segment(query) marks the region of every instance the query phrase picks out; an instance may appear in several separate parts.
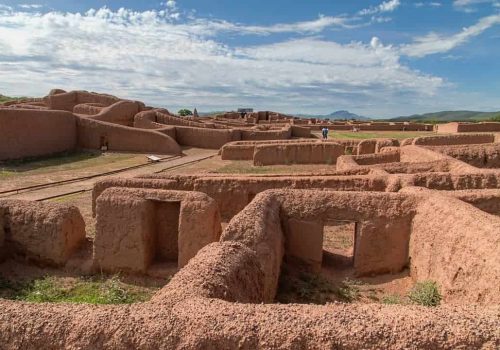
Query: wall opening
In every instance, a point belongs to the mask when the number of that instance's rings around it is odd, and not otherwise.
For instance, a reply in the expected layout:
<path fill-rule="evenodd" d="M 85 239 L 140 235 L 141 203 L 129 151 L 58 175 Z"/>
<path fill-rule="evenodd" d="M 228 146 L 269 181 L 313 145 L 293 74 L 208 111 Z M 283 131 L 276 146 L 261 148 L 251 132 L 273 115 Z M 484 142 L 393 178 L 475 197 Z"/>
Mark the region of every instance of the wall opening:
<path fill-rule="evenodd" d="M 346 269 L 354 267 L 354 254 L 357 224 L 357 222 L 336 220 L 330 220 L 324 224 L 323 231 L 323 250 L 322 267 L 329 267 L 337 269 Z"/>
<path fill-rule="evenodd" d="M 178 244 L 179 230 L 180 202 L 155 202 L 154 224 L 155 230 L 155 241 L 154 247 L 155 251 L 154 256 L 153 263 L 168 262 L 177 264 L 179 252 Z"/>

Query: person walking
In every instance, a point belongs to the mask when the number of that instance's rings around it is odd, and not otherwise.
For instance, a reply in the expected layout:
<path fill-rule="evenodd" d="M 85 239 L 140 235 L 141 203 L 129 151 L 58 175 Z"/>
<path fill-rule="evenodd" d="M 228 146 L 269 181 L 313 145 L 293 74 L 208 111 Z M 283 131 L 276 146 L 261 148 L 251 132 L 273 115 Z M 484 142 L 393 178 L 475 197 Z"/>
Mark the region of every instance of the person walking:
<path fill-rule="evenodd" d="M 325 140 L 327 139 L 327 131 L 328 133 L 327 129 L 328 131 L 327 127 L 323 127 L 322 130 L 322 139 Z"/>

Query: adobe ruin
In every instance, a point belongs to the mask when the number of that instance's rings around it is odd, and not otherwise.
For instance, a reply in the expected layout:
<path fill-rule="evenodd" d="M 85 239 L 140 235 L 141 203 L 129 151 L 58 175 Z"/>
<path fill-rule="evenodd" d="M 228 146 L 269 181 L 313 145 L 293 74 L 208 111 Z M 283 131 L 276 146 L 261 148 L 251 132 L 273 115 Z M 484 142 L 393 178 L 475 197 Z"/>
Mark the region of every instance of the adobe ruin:
<path fill-rule="evenodd" d="M 16 124 L 30 118 L 44 121 L 65 120 L 64 134 L 76 135 L 59 144 L 48 142 L 43 126 L 34 140 L 47 145 L 41 152 L 50 153 L 67 148 L 101 148 L 103 135 L 109 149 L 179 154 L 182 145 L 219 149 L 221 159 L 252 161 L 255 167 L 278 164 L 332 164 L 332 170 L 282 174 L 147 174 L 131 178 L 112 177 L 96 182 L 92 192 L 92 207 L 97 222 L 94 240 L 86 239 L 85 226 L 78 208 L 62 204 L 0 199 L 0 261 L 22 258 L 34 263 L 81 270 L 87 274 L 109 272 L 137 275 L 162 274 L 164 264 L 178 272 L 149 302 L 115 306 L 93 306 L 82 304 L 34 304 L 0 299 L 0 342 L 3 348 L 184 348 L 188 349 L 361 348 L 497 348 L 500 344 L 500 152 L 498 134 L 465 134 L 411 138 L 403 140 L 388 139 L 316 141 L 292 117 L 266 112 L 187 119 L 131 101 L 117 101 L 112 96 L 78 92 L 53 91 L 47 98 L 0 108 L 0 121 Z M 412 305 L 399 305 L 330 303 L 323 305 L 277 303 L 278 284 L 285 266 L 316 272 L 332 257 L 323 248 L 327 227 L 338 221 L 351 222 L 354 238 L 349 268 L 354 276 L 390 276 L 407 269 L 412 281 L 435 280 L 440 287 L 444 305 L 434 308 Z M 0 154 L 5 158 L 36 155 L 35 149 L 20 145 Z M 80 252 L 89 241 L 93 249 L 85 256 Z M 268 129 L 259 131 L 260 120 Z"/>

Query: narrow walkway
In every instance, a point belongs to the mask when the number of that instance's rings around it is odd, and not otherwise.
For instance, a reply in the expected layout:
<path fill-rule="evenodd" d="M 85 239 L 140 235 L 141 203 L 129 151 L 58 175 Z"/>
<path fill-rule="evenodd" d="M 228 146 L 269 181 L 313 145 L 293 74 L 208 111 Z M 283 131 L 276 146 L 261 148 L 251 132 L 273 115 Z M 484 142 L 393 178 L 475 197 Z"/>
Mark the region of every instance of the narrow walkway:
<path fill-rule="evenodd" d="M 51 197 L 57 197 L 75 193 L 88 191 L 92 190 L 94 184 L 98 181 L 104 178 L 119 177 L 131 178 L 139 175 L 162 171 L 167 168 L 176 167 L 202 160 L 217 154 L 218 153 L 210 149 L 210 152 L 204 152 L 164 161 L 159 162 L 143 168 L 139 168 L 121 172 L 113 175 L 106 175 L 94 177 L 93 178 L 79 181 L 37 189 L 28 192 L 16 194 L 16 193 L 0 197 L 0 199 L 6 198 L 13 199 L 33 200 L 38 201 L 47 199 Z"/>

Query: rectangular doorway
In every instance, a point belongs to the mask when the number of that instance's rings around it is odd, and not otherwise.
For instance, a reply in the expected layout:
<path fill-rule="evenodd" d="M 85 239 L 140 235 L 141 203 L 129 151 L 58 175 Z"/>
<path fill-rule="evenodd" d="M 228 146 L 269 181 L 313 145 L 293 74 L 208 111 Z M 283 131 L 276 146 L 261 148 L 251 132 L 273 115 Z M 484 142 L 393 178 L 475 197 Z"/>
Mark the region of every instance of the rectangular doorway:
<path fill-rule="evenodd" d="M 356 234 L 357 227 L 357 223 L 352 221 L 331 220 L 326 222 L 323 228 L 323 254 L 322 265 L 326 267 L 330 267 L 338 269 L 346 269 L 354 267 L 354 254 Z"/>
<path fill-rule="evenodd" d="M 155 202 L 154 224 L 155 228 L 155 255 L 154 262 L 173 262 L 177 263 L 179 251 L 178 244 L 179 228 L 180 202 Z"/>

